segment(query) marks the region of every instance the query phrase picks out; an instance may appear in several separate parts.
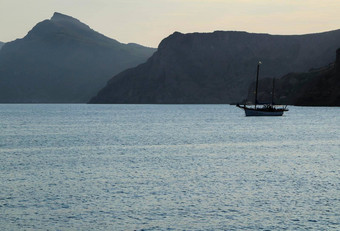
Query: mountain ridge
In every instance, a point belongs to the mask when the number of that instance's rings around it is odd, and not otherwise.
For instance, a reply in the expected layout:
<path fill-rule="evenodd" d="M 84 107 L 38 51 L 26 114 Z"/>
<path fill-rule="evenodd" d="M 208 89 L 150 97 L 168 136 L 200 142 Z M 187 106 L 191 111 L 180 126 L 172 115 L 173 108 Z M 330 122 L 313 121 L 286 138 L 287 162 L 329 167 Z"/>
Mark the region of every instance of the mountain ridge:
<path fill-rule="evenodd" d="M 241 101 L 247 94 L 248 88 L 254 78 L 258 61 L 263 61 L 262 77 L 280 77 L 287 73 L 295 71 L 302 72 L 314 66 L 322 66 L 334 60 L 333 52 L 340 44 L 340 29 L 326 32 L 302 35 L 273 35 L 261 33 L 253 33 L 234 31 L 217 31 L 210 33 L 195 33 L 183 34 L 179 32 L 175 32 L 161 41 L 156 52 L 144 63 L 136 67 L 120 73 L 112 78 L 108 83 L 96 96 L 91 99 L 89 103 L 231 103 Z"/>
<path fill-rule="evenodd" d="M 97 92 L 101 89 L 112 76 L 128 68 L 133 67 L 145 61 L 151 56 L 155 49 L 146 47 L 120 43 L 116 40 L 107 37 L 95 31 L 85 24 L 70 16 L 64 15 L 56 12 L 51 18 L 38 23 L 29 31 L 25 37 L 5 44 L 0 51 L 0 80 L 2 83 L 0 86 L 0 102 L 7 103 L 85 103 Z"/>

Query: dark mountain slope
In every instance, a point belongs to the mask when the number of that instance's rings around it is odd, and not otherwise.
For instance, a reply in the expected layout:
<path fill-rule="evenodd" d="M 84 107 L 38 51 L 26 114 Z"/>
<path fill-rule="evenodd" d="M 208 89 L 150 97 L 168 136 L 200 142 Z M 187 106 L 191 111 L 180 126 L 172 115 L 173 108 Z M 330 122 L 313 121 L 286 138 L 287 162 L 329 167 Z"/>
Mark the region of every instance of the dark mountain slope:
<path fill-rule="evenodd" d="M 97 94 L 89 103 L 226 103 L 237 102 L 245 98 L 249 86 L 255 77 L 257 61 L 261 60 L 265 64 L 261 72 L 262 77 L 278 77 L 293 71 L 306 71 L 313 66 L 320 66 L 330 63 L 334 58 L 333 51 L 340 46 L 340 30 L 315 34 L 287 36 L 261 34 L 255 34 L 243 32 L 223 32 L 182 34 L 177 32 L 162 41 L 157 51 L 146 63 L 120 73 L 110 80 L 106 87 Z"/>
<path fill-rule="evenodd" d="M 335 63 L 331 63 L 331 64 L 322 68 L 313 69 L 308 72 L 304 73 L 292 73 L 282 77 L 278 80 L 277 93 L 277 101 L 281 103 L 300 106 L 340 106 L 340 49 L 338 49 Z"/>
<path fill-rule="evenodd" d="M 3 42 L 0 42 L 0 50 L 1 48 L 4 44 Z"/>
<path fill-rule="evenodd" d="M 136 44 L 123 44 L 100 34 L 76 19 L 56 12 L 51 19 L 37 24 L 23 39 L 19 39 L 4 45 L 0 51 L 0 102 L 12 103 L 17 102 L 23 103 L 30 102 L 49 103 L 53 102 L 66 103 L 87 102 L 92 96 L 98 92 L 113 75 L 118 73 L 129 67 L 133 67 L 145 61 L 151 56 L 155 49 L 143 47 Z"/>
<path fill-rule="evenodd" d="M 335 62 L 323 67 L 311 69 L 307 72 L 294 73 L 290 73 L 280 78 L 276 79 L 275 84 L 275 98 L 274 102 L 277 104 L 284 104 L 302 106 L 340 106 L 340 49 L 338 49 L 336 53 L 337 54 Z M 272 80 L 271 78 L 264 78 L 259 81 L 259 94 L 258 92 L 259 102 L 271 102 Z M 254 102 L 254 96 L 255 82 L 249 88 L 247 100 L 249 102 Z"/>

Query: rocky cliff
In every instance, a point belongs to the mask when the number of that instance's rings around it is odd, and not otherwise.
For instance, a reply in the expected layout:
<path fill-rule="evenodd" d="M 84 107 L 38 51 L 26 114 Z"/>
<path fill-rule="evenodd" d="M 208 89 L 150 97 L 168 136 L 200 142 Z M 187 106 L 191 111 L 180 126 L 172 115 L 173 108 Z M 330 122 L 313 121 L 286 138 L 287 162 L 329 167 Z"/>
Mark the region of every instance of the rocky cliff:
<path fill-rule="evenodd" d="M 278 77 L 294 71 L 303 72 L 314 66 L 322 66 L 331 62 L 335 58 L 333 52 L 340 44 L 340 30 L 321 33 L 289 36 L 247 33 L 231 31 L 227 32 L 219 31 L 212 33 L 202 33 L 182 34 L 177 32 L 162 41 L 153 56 L 145 63 L 114 76 L 102 90 L 89 103 L 227 103 L 238 102 L 246 97 L 249 86 L 255 79 L 257 62 L 261 60 L 264 64 L 261 70 L 261 77 Z"/>
<path fill-rule="evenodd" d="M 115 40 L 109 38 L 93 30 L 88 26 L 76 19 L 56 12 L 51 19 L 40 22 L 23 38 L 5 44 L 0 51 L 0 103 L 79 103 L 86 102 L 102 88 L 111 77 L 127 68 L 133 67 L 145 61 L 151 56 L 155 49 L 145 47 L 135 44 L 122 44 Z"/>
<path fill-rule="evenodd" d="M 280 80 L 282 84 L 281 90 L 278 95 L 288 104 L 300 106 L 340 106 L 340 48 L 337 51 L 337 57 L 335 63 L 329 65 L 322 68 L 312 70 L 307 73 L 300 73 L 290 74 L 284 77 Z M 292 90 L 287 90 L 290 88 Z M 295 84 L 291 84 L 295 82 Z"/>
<path fill-rule="evenodd" d="M 280 78 L 276 79 L 275 84 L 275 93 L 274 102 L 277 104 L 284 104 L 302 106 L 340 106 L 340 49 L 338 49 L 336 53 L 336 61 L 329 64 L 323 67 L 310 69 L 308 72 L 294 73 L 290 73 Z M 259 95 L 258 93 L 259 102 L 271 102 L 272 83 L 273 79 L 266 78 L 259 81 Z M 248 101 L 254 102 L 254 96 L 253 92 L 255 88 L 255 82 L 249 87 Z"/>

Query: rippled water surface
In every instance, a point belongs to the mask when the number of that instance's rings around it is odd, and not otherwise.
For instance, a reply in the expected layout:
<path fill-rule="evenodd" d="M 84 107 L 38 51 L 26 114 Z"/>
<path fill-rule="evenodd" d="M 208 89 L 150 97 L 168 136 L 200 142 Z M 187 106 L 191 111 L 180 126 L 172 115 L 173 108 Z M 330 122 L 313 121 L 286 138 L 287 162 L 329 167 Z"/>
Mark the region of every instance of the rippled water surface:
<path fill-rule="evenodd" d="M 245 117 L 243 112 L 234 106 L 222 105 L 30 105 L 0 105 L 0 230 L 198 230 L 340 230 L 340 108 L 328 108 L 290 107 L 290 111 L 282 117 Z"/>

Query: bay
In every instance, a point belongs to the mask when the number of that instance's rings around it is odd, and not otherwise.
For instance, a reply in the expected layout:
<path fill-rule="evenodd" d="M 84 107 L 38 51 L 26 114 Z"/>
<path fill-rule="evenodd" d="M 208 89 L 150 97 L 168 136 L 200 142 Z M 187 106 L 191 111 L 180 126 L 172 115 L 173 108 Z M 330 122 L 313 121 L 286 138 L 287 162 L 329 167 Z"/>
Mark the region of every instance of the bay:
<path fill-rule="evenodd" d="M 340 224 L 340 108 L 318 107 L 289 107 L 290 111 L 282 117 L 245 117 L 243 111 L 231 105 L 96 105 L 74 104 L 2 104 L 0 110 L 0 227 L 5 230 L 221 230 L 340 230 Z"/>

